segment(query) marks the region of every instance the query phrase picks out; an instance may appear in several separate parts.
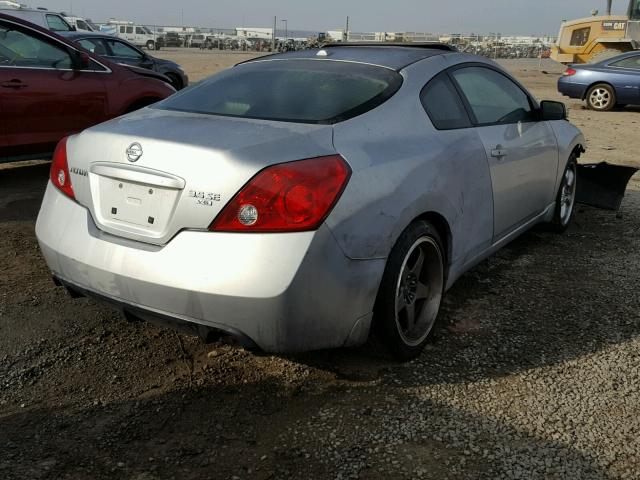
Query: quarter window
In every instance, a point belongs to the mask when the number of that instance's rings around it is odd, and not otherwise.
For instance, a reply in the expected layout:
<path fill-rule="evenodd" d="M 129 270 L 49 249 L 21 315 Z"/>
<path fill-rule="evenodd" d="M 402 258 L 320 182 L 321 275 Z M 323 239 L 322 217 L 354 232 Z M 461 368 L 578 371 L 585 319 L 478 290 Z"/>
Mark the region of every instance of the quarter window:
<path fill-rule="evenodd" d="M 582 46 L 586 45 L 590 36 L 591 30 L 590 26 L 589 27 L 573 30 L 570 42 L 570 46 Z"/>
<path fill-rule="evenodd" d="M 126 33 L 128 34 L 132 34 L 133 32 L 133 27 L 129 26 L 127 27 L 126 28 Z"/>
<path fill-rule="evenodd" d="M 534 121 L 535 117 L 528 95 L 510 79 L 494 70 L 487 68 L 475 67 L 465 67 L 455 70 L 452 74 L 465 97 L 478 124 L 503 124 Z"/>
<path fill-rule="evenodd" d="M 15 30 L 10 27 L 0 26 L 0 65 L 22 67 L 60 69 L 71 69 L 73 65 L 71 58 L 65 49 L 19 30 Z"/>
<path fill-rule="evenodd" d="M 107 50 L 102 40 L 94 38 L 89 38 L 87 39 L 83 39 L 78 42 L 82 47 L 97 55 L 103 56 L 107 55 Z"/>
<path fill-rule="evenodd" d="M 632 56 L 618 61 L 611 64 L 611 66 L 640 70 L 640 56 Z"/>
<path fill-rule="evenodd" d="M 50 30 L 55 32 L 58 31 L 73 31 L 70 25 L 60 17 L 56 15 L 46 15 L 47 24 Z"/>
<path fill-rule="evenodd" d="M 428 83 L 422 91 L 420 96 L 422 104 L 435 127 L 440 130 L 447 129 L 454 129 L 470 127 L 471 124 L 463 104 L 459 96 L 446 73 L 441 73 Z"/>

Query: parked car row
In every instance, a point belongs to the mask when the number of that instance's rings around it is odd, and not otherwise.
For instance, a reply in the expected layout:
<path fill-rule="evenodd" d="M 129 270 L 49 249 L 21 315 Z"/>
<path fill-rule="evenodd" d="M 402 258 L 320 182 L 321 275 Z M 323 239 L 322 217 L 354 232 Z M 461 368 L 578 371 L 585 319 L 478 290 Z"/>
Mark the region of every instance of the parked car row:
<path fill-rule="evenodd" d="M 97 55 L 50 30 L 12 16 L 0 14 L 0 114 L 4 120 L 0 126 L 0 157 L 1 161 L 37 158 L 45 158 L 51 155 L 57 142 L 64 136 L 78 132 L 88 127 L 156 102 L 175 93 L 167 77 L 154 71 L 114 62 L 106 57 Z"/>

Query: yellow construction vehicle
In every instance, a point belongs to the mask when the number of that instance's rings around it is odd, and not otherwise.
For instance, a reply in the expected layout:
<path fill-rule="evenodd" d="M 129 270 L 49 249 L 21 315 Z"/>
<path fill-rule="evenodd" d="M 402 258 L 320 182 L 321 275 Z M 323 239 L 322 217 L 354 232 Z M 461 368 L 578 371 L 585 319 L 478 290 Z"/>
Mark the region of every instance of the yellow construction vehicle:
<path fill-rule="evenodd" d="M 612 0 L 608 0 L 606 14 L 599 16 L 597 11 L 592 12 L 591 17 L 567 21 L 563 21 L 556 44 L 552 49 L 551 58 L 561 63 L 568 64 L 597 62 L 624 52 L 640 49 L 640 0 L 630 0 L 627 15 L 611 15 Z"/>

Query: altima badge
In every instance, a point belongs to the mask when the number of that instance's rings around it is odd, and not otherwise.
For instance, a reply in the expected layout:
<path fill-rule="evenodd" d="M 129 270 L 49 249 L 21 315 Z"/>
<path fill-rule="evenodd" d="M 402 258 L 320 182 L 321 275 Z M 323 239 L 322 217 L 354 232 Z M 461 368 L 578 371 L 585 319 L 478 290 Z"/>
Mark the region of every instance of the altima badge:
<path fill-rule="evenodd" d="M 130 162 L 136 162 L 142 156 L 143 152 L 141 145 L 139 143 L 135 142 L 130 145 L 126 150 L 126 154 L 127 158 Z"/>

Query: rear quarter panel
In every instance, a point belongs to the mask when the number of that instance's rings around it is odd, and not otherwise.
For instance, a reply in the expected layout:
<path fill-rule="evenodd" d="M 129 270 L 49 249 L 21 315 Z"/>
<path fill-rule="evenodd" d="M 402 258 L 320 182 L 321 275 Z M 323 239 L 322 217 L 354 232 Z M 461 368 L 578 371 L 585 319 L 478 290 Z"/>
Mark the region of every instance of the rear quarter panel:
<path fill-rule="evenodd" d="M 140 76 L 132 72 L 127 71 L 124 67 L 120 67 L 114 77 L 107 80 L 106 84 L 112 116 L 119 116 L 129 111 L 132 105 L 136 105 L 141 101 L 147 100 L 151 103 L 164 99 L 175 93 L 175 90 L 169 85 L 162 81 L 147 77 Z"/>
<path fill-rule="evenodd" d="M 482 144 L 474 129 L 439 131 L 434 128 L 420 102 L 419 94 L 424 85 L 446 66 L 443 57 L 439 56 L 416 63 L 403 71 L 404 84 L 394 97 L 373 111 L 335 126 L 334 143 L 337 151 L 345 157 L 353 169 L 353 175 L 341 199 L 327 221 L 346 255 L 355 259 L 386 258 L 402 232 L 414 219 L 428 212 L 435 212 L 446 220 L 451 233 L 449 262 L 463 264 L 489 246 L 493 235 L 493 198 L 487 159 Z"/>

